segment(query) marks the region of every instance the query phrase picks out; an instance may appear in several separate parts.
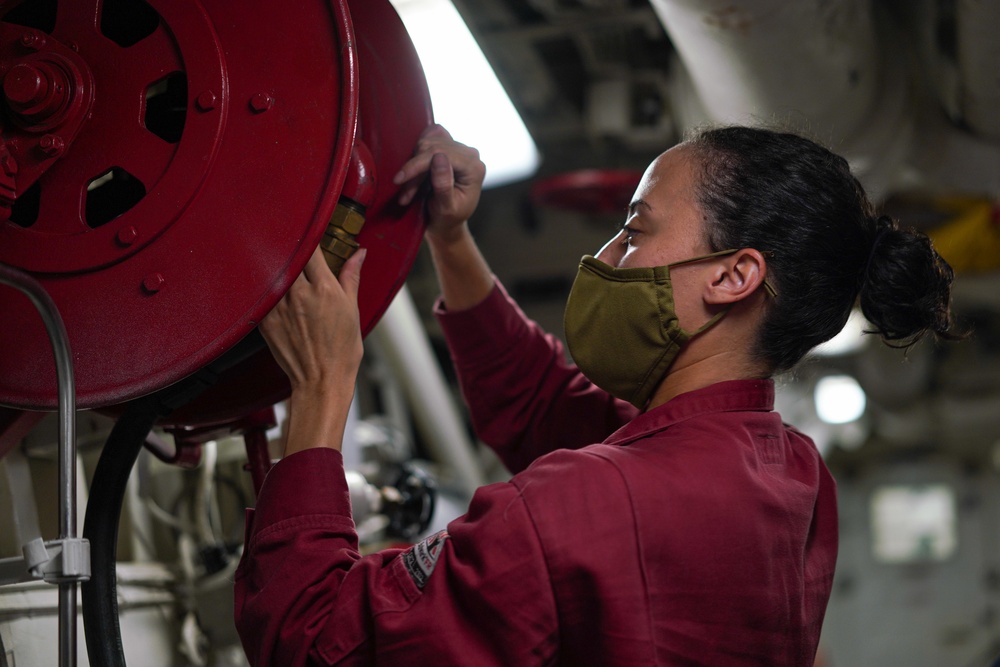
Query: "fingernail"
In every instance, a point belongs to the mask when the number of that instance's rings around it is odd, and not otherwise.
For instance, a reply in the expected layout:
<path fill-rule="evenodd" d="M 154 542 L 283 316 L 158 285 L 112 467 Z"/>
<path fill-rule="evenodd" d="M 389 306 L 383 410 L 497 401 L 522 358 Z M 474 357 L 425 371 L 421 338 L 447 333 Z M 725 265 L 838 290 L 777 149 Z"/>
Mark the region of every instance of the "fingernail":
<path fill-rule="evenodd" d="M 359 259 L 359 269 L 363 265 L 367 255 L 367 248 L 361 248 L 358 252 L 360 256 Z"/>
<path fill-rule="evenodd" d="M 403 183 L 405 178 L 405 175 L 403 171 L 399 171 L 393 178 L 393 184 L 399 185 Z"/>

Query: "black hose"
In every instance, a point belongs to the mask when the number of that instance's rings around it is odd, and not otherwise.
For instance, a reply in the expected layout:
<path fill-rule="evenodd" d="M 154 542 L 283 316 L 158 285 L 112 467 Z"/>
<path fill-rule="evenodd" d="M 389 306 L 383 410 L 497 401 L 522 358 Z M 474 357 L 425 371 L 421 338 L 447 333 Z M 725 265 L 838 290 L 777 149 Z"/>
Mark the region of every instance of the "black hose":
<path fill-rule="evenodd" d="M 159 397 L 155 394 L 131 404 L 115 425 L 104 447 L 92 480 L 82 536 L 90 542 L 92 572 L 90 580 L 82 584 L 83 619 L 88 653 L 91 665 L 95 667 L 125 666 L 119 622 L 116 583 L 116 551 L 120 513 L 128 478 L 148 433 L 161 415 Z"/>
<path fill-rule="evenodd" d="M 115 425 L 103 449 L 94 474 L 84 522 L 83 537 L 90 541 L 92 578 L 82 585 L 83 623 L 91 667 L 126 667 L 118 615 L 116 567 L 116 552 L 120 515 L 128 478 L 148 434 L 157 420 L 190 401 L 214 384 L 220 374 L 258 351 L 265 344 L 256 329 L 224 355 L 195 374 L 169 387 L 130 403 Z"/>

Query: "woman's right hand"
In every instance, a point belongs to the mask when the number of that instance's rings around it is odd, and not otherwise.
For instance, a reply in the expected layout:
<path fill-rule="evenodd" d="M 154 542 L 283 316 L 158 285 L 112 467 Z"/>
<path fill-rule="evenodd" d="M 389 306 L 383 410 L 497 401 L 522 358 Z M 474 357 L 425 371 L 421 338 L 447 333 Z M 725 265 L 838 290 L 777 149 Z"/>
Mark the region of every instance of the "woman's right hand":
<path fill-rule="evenodd" d="M 486 169 L 477 150 L 453 140 L 450 134 L 440 125 L 433 125 L 425 129 L 418 141 L 413 158 L 405 163 L 393 180 L 400 188 L 399 203 L 404 206 L 410 204 L 417 195 L 429 174 L 430 196 L 427 203 L 428 219 L 427 238 L 448 242 L 460 236 L 465 228 L 465 224 L 474 212 L 479 201 Z"/>
<path fill-rule="evenodd" d="M 317 249 L 285 295 L 263 319 L 259 327 L 276 361 L 289 378 L 291 393 L 285 455 L 313 447 L 341 448 L 344 430 L 363 353 L 358 304 L 361 267 L 366 251 L 361 249 L 345 262 L 338 279 L 331 271 L 321 250 Z"/>

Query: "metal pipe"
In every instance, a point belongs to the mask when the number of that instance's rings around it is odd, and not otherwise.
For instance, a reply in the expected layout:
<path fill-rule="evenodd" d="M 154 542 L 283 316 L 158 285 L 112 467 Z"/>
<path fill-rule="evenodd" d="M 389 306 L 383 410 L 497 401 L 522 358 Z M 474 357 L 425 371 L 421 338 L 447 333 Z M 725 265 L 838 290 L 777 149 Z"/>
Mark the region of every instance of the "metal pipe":
<path fill-rule="evenodd" d="M 428 338 L 408 289 L 404 284 L 390 305 L 379 323 L 371 332 L 384 350 L 387 362 L 397 375 L 412 407 L 417 427 L 423 434 L 428 447 L 441 463 L 452 468 L 462 489 L 470 495 L 484 483 L 484 476 L 473 451 L 473 446 L 438 363 L 433 354 Z"/>
<path fill-rule="evenodd" d="M 76 491 L 76 460 L 75 383 L 68 337 L 65 327 L 54 302 L 41 285 L 29 275 L 13 267 L 0 263 L 0 284 L 5 284 L 19 290 L 29 298 L 41 316 L 52 344 L 58 388 L 58 414 L 59 420 L 58 467 L 60 539 L 75 539 L 77 518 Z M 76 667 L 76 649 L 77 581 L 59 583 L 59 664 L 65 667 Z"/>
<path fill-rule="evenodd" d="M 197 491 L 194 503 L 194 513 L 193 517 L 198 537 L 202 545 L 212 545 L 218 542 L 212 526 L 213 508 L 213 490 L 218 458 L 218 448 L 216 440 L 209 440 L 203 444 L 203 457 L 198 476 Z"/>

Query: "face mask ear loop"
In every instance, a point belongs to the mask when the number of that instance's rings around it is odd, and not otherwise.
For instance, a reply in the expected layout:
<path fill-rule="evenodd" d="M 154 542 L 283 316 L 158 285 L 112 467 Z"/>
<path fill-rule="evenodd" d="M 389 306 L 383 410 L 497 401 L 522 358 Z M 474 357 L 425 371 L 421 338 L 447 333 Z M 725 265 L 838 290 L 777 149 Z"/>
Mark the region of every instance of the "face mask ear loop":
<path fill-rule="evenodd" d="M 739 251 L 739 249 L 727 249 L 683 260 L 666 265 L 669 268 L 702 261 L 714 258 L 733 254 Z"/>
<path fill-rule="evenodd" d="M 642 410 L 655 389 L 658 382 L 648 387 L 651 376 L 658 375 L 661 380 L 667 369 L 657 375 L 653 372 L 659 365 L 668 350 L 664 350 L 658 362 L 653 367 L 644 379 L 640 385 L 640 389 L 636 390 L 631 397 L 626 400 L 636 407 Z M 690 334 L 682 330 L 680 333 L 688 338 L 681 345 L 681 346 L 718 323 L 731 309 L 736 304 L 729 304 L 722 310 L 716 314 L 706 323 Z"/>
<path fill-rule="evenodd" d="M 733 254 L 739 251 L 735 249 L 728 249 L 684 260 L 667 265 L 670 268 L 682 265 Z M 688 334 L 689 340 L 709 329 L 725 316 L 735 304 L 730 304 L 692 333 Z"/>
<path fill-rule="evenodd" d="M 719 322 L 732 308 L 735 304 L 730 303 L 724 309 L 717 313 L 703 325 L 690 334 L 690 338 L 693 338 L 706 331 Z"/>
<path fill-rule="evenodd" d="M 669 264 L 667 267 L 672 268 L 678 266 L 736 253 L 738 249 L 728 249 L 696 257 Z M 769 281 L 765 279 L 762 284 L 764 288 L 772 298 L 777 298 L 778 295 L 776 289 L 771 285 Z M 773 256 L 773 251 L 763 251 L 767 256 Z M 703 329 L 699 329 L 696 333 L 700 333 Z M 715 322 L 710 321 L 709 326 Z"/>

